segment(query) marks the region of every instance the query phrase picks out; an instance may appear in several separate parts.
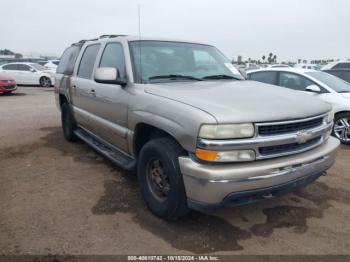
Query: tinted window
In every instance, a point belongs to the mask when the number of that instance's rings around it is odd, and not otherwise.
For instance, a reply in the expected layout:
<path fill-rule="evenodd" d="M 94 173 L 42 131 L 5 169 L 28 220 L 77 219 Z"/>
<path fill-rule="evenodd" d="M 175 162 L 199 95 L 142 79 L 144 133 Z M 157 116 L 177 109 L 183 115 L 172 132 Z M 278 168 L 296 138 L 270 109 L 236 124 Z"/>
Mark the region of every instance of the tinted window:
<path fill-rule="evenodd" d="M 252 80 L 275 85 L 276 83 L 277 72 L 257 72 L 249 75 L 249 79 Z"/>
<path fill-rule="evenodd" d="M 102 56 L 99 67 L 112 67 L 118 69 L 119 73 L 119 77 L 124 78 L 126 77 L 125 68 L 125 62 L 123 50 L 122 45 L 118 43 L 109 43 L 111 44 L 107 44 Z"/>
<path fill-rule="evenodd" d="M 56 72 L 62 74 L 67 74 L 71 75 L 73 72 L 75 63 L 81 49 L 81 46 L 71 46 L 65 50 L 59 62 Z"/>
<path fill-rule="evenodd" d="M 286 72 L 280 72 L 279 82 L 278 85 L 281 86 L 296 90 L 303 91 L 305 91 L 306 87 L 311 85 L 315 85 L 315 83 L 300 75 L 295 74 Z"/>
<path fill-rule="evenodd" d="M 17 64 L 11 64 L 3 66 L 3 70 L 18 70 Z"/>
<path fill-rule="evenodd" d="M 27 65 L 23 64 L 18 64 L 18 70 L 23 71 L 30 71 L 31 67 Z"/>
<path fill-rule="evenodd" d="M 84 78 L 91 78 L 94 66 L 94 65 L 97 55 L 100 45 L 94 44 L 96 45 L 91 45 L 86 48 L 82 57 L 78 71 L 78 76 Z"/>
<path fill-rule="evenodd" d="M 347 69 L 345 68 L 350 69 L 350 62 L 348 63 L 339 63 L 337 64 L 332 68 L 337 69 Z"/>
<path fill-rule="evenodd" d="M 60 64 L 59 63 L 59 61 L 53 61 L 52 63 L 56 65 Z"/>

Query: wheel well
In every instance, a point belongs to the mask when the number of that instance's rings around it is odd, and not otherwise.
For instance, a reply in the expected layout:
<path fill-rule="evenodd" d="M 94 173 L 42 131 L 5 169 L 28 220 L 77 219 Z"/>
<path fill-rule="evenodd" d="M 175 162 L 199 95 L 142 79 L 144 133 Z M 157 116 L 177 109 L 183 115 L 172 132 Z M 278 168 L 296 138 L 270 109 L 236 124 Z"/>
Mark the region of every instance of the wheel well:
<path fill-rule="evenodd" d="M 59 103 L 61 108 L 62 106 L 65 102 L 68 102 L 67 98 L 63 95 L 61 93 L 59 96 Z"/>
<path fill-rule="evenodd" d="M 134 134 L 133 145 L 134 155 L 137 157 L 141 149 L 146 143 L 152 139 L 164 137 L 170 137 L 174 139 L 176 142 L 176 139 L 171 135 L 163 130 L 153 126 L 147 124 L 141 123 L 136 126 Z"/>
<path fill-rule="evenodd" d="M 350 113 L 350 111 L 338 111 L 340 112 L 335 113 L 335 117 L 340 114 L 345 113 Z"/>

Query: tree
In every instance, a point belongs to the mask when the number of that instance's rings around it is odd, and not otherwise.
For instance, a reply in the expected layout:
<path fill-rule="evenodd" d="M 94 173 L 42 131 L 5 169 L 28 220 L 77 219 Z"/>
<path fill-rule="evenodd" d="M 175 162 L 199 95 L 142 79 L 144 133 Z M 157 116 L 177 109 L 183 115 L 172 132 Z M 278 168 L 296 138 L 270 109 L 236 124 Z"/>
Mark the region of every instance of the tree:
<path fill-rule="evenodd" d="M 266 57 L 265 56 L 264 54 L 262 57 L 263 62 L 265 62 Z"/>
<path fill-rule="evenodd" d="M 269 53 L 268 62 L 270 65 L 272 63 L 273 59 L 273 53 Z"/>
<path fill-rule="evenodd" d="M 274 55 L 273 58 L 274 63 L 278 62 L 277 61 L 277 55 Z"/>

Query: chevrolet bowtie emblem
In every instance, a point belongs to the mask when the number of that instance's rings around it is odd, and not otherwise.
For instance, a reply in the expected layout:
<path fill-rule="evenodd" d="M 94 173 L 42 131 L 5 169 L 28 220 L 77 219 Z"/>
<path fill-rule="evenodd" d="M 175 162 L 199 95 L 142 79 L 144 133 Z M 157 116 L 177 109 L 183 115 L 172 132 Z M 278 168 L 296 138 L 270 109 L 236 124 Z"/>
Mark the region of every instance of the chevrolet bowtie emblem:
<path fill-rule="evenodd" d="M 298 144 L 302 144 L 305 143 L 311 139 L 313 133 L 310 131 L 299 131 L 296 136 L 297 142 Z"/>

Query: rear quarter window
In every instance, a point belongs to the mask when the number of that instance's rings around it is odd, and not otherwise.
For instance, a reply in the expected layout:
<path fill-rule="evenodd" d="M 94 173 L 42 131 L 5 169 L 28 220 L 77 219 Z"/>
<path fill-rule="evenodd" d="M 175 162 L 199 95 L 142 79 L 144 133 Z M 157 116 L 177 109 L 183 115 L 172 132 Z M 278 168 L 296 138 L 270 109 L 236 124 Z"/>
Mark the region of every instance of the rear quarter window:
<path fill-rule="evenodd" d="M 81 49 L 81 46 L 71 46 L 65 50 L 58 64 L 58 66 L 56 72 L 62 74 L 72 75 L 73 73 L 75 63 Z"/>
<path fill-rule="evenodd" d="M 277 73 L 278 72 L 255 72 L 257 73 L 253 73 L 249 74 L 249 79 L 251 80 L 265 83 L 270 84 L 276 85 Z"/>

